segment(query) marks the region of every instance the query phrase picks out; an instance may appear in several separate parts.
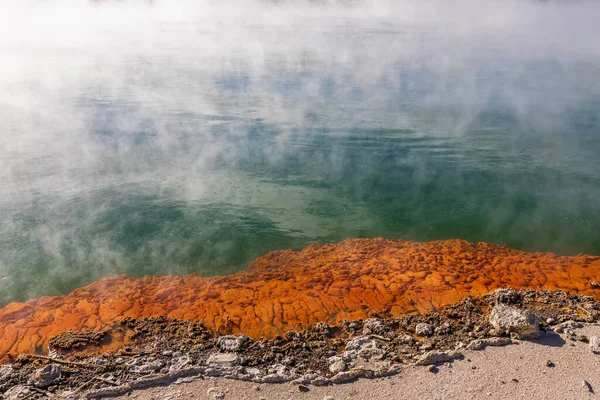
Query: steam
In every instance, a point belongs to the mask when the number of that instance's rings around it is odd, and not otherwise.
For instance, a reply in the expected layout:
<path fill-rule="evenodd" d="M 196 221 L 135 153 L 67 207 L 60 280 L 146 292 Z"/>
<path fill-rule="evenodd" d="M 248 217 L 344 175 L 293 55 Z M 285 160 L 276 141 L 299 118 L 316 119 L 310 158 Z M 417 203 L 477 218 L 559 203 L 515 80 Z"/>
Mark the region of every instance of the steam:
<path fill-rule="evenodd" d="M 425 240 L 454 237 L 504 242 L 526 249 L 600 253 L 599 225 L 600 163 L 594 153 L 598 146 L 600 95 L 599 3 L 595 2 L 461 1 L 453 2 L 389 1 L 138 1 L 0 1 L 0 253 L 0 303 L 63 292 L 107 274 L 227 273 L 244 267 L 249 260 L 271 249 L 303 246 L 311 242 L 377 235 Z M 440 220 L 466 222 L 474 214 L 481 225 L 440 226 Z M 479 183 L 471 180 L 476 172 L 489 188 L 489 199 L 477 194 Z M 562 236 L 560 230 L 573 223 L 582 237 Z M 536 167 L 557 171 L 554 178 L 536 176 Z M 440 156 L 456 168 L 458 172 L 443 168 Z M 514 218 L 515 207 L 521 207 L 526 219 Z M 525 186 L 535 195 L 520 197 Z M 434 184 L 434 196 L 423 196 Z"/>

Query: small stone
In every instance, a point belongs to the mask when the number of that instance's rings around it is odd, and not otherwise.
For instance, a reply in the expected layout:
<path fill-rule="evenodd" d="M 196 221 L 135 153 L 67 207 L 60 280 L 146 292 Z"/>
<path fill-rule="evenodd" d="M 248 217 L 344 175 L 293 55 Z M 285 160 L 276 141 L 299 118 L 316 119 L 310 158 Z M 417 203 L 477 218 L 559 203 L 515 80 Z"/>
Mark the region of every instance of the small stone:
<path fill-rule="evenodd" d="M 463 353 L 452 351 L 435 351 L 435 350 L 427 353 L 422 356 L 417 360 L 416 365 L 426 365 L 435 364 L 448 361 L 451 361 L 455 359 L 461 359 L 465 357 L 461 354 Z"/>
<path fill-rule="evenodd" d="M 555 365 L 551 360 L 547 360 L 545 365 L 548 367 L 553 368 L 551 367 L 555 367 Z"/>
<path fill-rule="evenodd" d="M 600 354 L 600 337 L 596 336 L 591 336 L 589 340 L 589 346 L 591 351 L 596 354 Z"/>
<path fill-rule="evenodd" d="M 258 386 L 254 386 L 254 391 L 261 391 L 261 388 Z"/>
<path fill-rule="evenodd" d="M 589 391 L 590 393 L 594 393 L 593 389 L 591 385 L 588 381 L 584 380 L 582 382 L 583 387 Z"/>
<path fill-rule="evenodd" d="M 207 364 L 213 366 L 222 367 L 239 365 L 240 361 L 240 357 L 235 353 L 214 353 L 207 359 Z"/>
<path fill-rule="evenodd" d="M 433 333 L 433 328 L 430 324 L 424 323 L 420 323 L 416 325 L 415 329 L 415 333 L 420 336 L 431 336 Z"/>
<path fill-rule="evenodd" d="M 225 399 L 225 394 L 223 393 L 215 393 L 213 396 L 214 399 L 219 400 Z"/>
<path fill-rule="evenodd" d="M 489 319 L 491 325 L 496 329 L 502 329 L 514 334 L 519 338 L 538 338 L 540 335 L 539 322 L 537 317 L 529 310 L 524 310 L 501 303 L 493 307 Z"/>
<path fill-rule="evenodd" d="M 59 378 L 61 377 L 62 371 L 62 367 L 57 364 L 49 364 L 37 370 L 33 372 L 33 373 L 29 379 L 29 383 L 37 387 L 46 387 L 50 385 Z"/>
<path fill-rule="evenodd" d="M 309 392 L 310 390 L 308 386 L 304 385 L 298 385 L 298 390 L 301 392 L 306 393 L 304 392 Z"/>
<path fill-rule="evenodd" d="M 322 399 L 325 400 L 335 400 L 335 398 L 331 396 L 326 396 Z"/>
<path fill-rule="evenodd" d="M 427 368 L 429 372 L 433 373 L 437 373 L 438 372 L 438 368 L 433 364 L 431 366 L 430 364 L 428 368 Z"/>
<path fill-rule="evenodd" d="M 492 338 L 478 339 L 473 340 L 465 347 L 469 350 L 483 350 L 487 346 L 504 346 L 512 343 L 512 340 L 510 338 L 500 337 L 496 337 Z"/>

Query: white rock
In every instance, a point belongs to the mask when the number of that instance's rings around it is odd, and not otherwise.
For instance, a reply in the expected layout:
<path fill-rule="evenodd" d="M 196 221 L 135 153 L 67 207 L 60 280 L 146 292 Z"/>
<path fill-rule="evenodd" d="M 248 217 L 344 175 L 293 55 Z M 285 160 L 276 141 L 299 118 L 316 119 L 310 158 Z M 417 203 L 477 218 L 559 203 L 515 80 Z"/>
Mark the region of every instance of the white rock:
<path fill-rule="evenodd" d="M 235 353 L 215 353 L 208 357 L 207 363 L 208 365 L 218 367 L 225 367 L 238 365 L 240 362 L 240 357 Z"/>
<path fill-rule="evenodd" d="M 416 325 L 415 329 L 415 333 L 420 336 L 429 336 L 433 334 L 433 329 L 432 325 L 425 323 L 420 323 Z"/>
<path fill-rule="evenodd" d="M 589 346 L 592 352 L 596 354 L 600 354 L 600 337 L 596 336 L 591 336 L 589 340 Z"/>
<path fill-rule="evenodd" d="M 454 351 L 438 351 L 434 350 L 427 353 L 422 356 L 417 360 L 416 365 L 428 365 L 451 361 L 455 359 L 459 359 L 463 358 L 462 353 Z"/>
<path fill-rule="evenodd" d="M 539 322 L 537 317 L 531 311 L 521 309 L 503 304 L 498 304 L 493 308 L 489 318 L 491 325 L 497 330 L 502 330 L 514 333 L 520 338 L 538 338 L 540 335 Z"/>
<path fill-rule="evenodd" d="M 503 346 L 511 344 L 512 340 L 510 338 L 500 337 L 492 337 L 494 338 L 476 339 L 470 342 L 466 347 L 467 350 L 482 350 L 488 346 Z"/>

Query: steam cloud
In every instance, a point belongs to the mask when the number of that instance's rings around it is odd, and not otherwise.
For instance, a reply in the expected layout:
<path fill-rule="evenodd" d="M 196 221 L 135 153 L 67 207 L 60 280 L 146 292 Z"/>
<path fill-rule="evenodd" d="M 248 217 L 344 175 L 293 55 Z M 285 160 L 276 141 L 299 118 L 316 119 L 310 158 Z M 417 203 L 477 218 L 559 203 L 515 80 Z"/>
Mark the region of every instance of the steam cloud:
<path fill-rule="evenodd" d="M 399 236 L 424 240 L 456 236 L 473 240 L 500 240 L 524 248 L 572 252 L 600 250 L 600 163 L 596 154 L 600 129 L 600 31 L 598 2 L 469 1 L 437 2 L 380 0 L 359 2 L 249 1 L 0 1 L 0 276 L 0 303 L 66 291 L 97 278 L 113 273 L 226 273 L 242 267 L 250 259 L 272 249 L 303 246 L 312 241 L 367 235 Z M 476 194 L 475 172 L 493 188 L 486 199 Z M 437 157 L 443 157 L 466 173 L 443 170 Z M 404 210 L 391 219 L 389 210 L 373 207 L 374 201 Z M 561 235 L 564 224 L 574 224 L 580 236 Z M 434 225 L 441 219 L 457 220 L 455 229 Z M 538 169 L 556 169 L 556 175 L 539 179 Z M 476 215 L 487 223 L 468 227 L 469 215 Z M 457 203 L 435 212 L 435 202 Z M 527 218 L 514 218 L 516 203 Z M 424 195 L 434 181 L 436 188 L 430 199 Z M 520 199 L 524 186 L 536 194 Z M 396 166 L 393 171 L 381 170 L 384 161 Z M 400 148 L 388 149 L 397 139 L 405 142 Z M 561 220 L 547 225 L 548 215 Z M 389 194 L 379 186 L 393 186 Z M 527 170 L 525 179 L 514 174 Z"/>

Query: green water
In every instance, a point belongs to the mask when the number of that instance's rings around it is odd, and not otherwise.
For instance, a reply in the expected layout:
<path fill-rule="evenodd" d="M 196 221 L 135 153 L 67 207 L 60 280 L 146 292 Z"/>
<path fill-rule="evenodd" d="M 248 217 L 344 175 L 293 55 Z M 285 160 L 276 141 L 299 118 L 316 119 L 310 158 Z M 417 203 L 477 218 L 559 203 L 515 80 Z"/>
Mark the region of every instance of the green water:
<path fill-rule="evenodd" d="M 319 28 L 298 37 L 300 26 L 245 26 L 235 45 L 193 21 L 179 24 L 155 21 L 159 36 L 120 30 L 121 24 L 98 32 L 89 40 L 44 45 L 45 52 L 21 42 L 3 49 L 23 69 L 0 82 L 5 94 L 0 145 L 0 304 L 66 292 L 104 276 L 121 273 L 137 276 L 152 274 L 227 274 L 245 268 L 251 260 L 272 250 L 303 247 L 312 243 L 334 242 L 353 237 L 385 237 L 423 241 L 453 238 L 497 243 L 524 250 L 600 254 L 600 64 L 594 52 L 588 57 L 566 53 L 563 45 L 529 41 L 525 35 L 483 30 L 486 36 L 441 33 L 427 25 L 412 31 L 389 18 L 347 16 L 339 19 L 305 17 Z"/>

